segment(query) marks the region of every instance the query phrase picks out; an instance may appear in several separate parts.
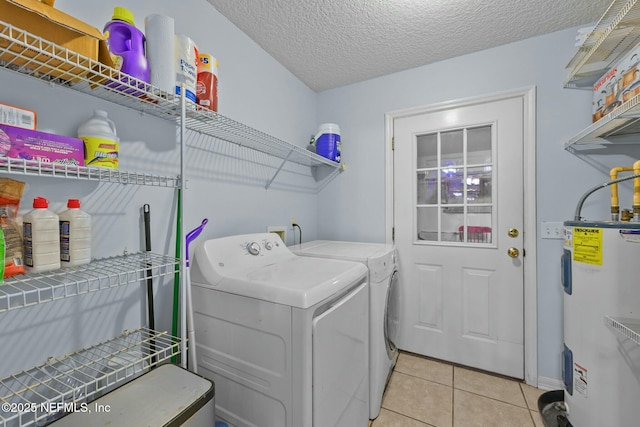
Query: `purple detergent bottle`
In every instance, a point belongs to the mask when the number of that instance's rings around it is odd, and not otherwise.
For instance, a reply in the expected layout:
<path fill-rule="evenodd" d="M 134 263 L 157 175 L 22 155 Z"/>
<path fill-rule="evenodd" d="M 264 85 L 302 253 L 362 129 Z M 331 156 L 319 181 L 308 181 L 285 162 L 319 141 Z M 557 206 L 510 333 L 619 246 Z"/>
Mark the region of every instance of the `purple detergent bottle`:
<path fill-rule="evenodd" d="M 112 20 L 107 23 L 103 30 L 115 68 L 122 72 L 147 83 L 150 81 L 150 71 L 148 61 L 145 55 L 145 37 L 143 33 L 135 27 L 133 14 L 128 9 L 121 7 L 115 7 Z"/>

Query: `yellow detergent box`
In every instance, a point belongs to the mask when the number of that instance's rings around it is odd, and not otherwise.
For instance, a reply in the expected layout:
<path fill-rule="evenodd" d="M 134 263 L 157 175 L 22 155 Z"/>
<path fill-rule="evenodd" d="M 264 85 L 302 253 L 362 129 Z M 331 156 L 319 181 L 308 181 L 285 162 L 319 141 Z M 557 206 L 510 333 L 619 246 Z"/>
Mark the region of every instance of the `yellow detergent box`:
<path fill-rule="evenodd" d="M 84 140 L 85 160 L 85 166 L 94 167 L 101 167 L 114 169 L 118 169 L 118 159 L 119 143 L 112 140 L 91 136 L 93 137 L 80 137 Z"/>

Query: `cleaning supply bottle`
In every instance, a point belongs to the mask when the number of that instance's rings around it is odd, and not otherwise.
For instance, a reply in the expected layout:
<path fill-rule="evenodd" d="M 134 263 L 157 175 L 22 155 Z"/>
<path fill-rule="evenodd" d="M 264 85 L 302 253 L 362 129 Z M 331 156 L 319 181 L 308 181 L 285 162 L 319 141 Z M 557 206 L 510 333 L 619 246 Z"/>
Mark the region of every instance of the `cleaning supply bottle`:
<path fill-rule="evenodd" d="M 84 140 L 84 158 L 86 166 L 92 166 L 118 169 L 118 161 L 119 139 L 117 136 L 115 124 L 107 116 L 107 112 L 100 110 L 95 110 L 93 116 L 78 127 L 78 138 Z"/>
<path fill-rule="evenodd" d="M 80 201 L 77 199 L 69 199 L 67 205 L 68 209 L 59 215 L 59 229 L 60 261 L 62 267 L 71 267 L 86 264 L 91 261 L 91 216 L 80 209 Z"/>
<path fill-rule="evenodd" d="M 133 14 L 128 9 L 121 7 L 115 7 L 112 20 L 107 23 L 103 30 L 115 68 L 126 74 L 148 83 L 150 80 L 150 71 L 148 61 L 145 55 L 145 37 L 143 33 L 135 27 Z"/>
<path fill-rule="evenodd" d="M 57 214 L 48 209 L 48 203 L 47 199 L 40 197 L 35 197 L 33 204 L 33 210 L 23 216 L 23 233 L 24 261 L 27 272 L 43 272 L 60 269 L 60 256 L 59 219 Z"/>

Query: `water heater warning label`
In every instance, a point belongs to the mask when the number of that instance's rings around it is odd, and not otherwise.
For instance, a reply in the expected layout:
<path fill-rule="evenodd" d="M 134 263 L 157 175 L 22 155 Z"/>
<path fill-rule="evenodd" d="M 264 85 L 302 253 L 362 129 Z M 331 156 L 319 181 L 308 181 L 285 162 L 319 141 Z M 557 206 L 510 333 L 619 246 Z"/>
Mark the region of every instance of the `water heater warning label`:
<path fill-rule="evenodd" d="M 602 265 L 602 229 L 598 228 L 575 227 L 573 231 L 573 261 L 596 265 Z"/>
<path fill-rule="evenodd" d="M 588 384 L 587 381 L 587 370 L 578 364 L 574 362 L 574 371 L 573 375 L 574 379 L 574 390 L 583 395 L 587 397 Z"/>

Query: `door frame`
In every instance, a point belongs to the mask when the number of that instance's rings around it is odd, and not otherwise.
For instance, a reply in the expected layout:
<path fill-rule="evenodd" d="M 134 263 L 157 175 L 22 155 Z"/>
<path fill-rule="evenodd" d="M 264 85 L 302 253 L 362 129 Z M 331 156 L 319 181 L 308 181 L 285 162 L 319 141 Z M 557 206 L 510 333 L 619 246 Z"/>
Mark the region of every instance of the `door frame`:
<path fill-rule="evenodd" d="M 436 104 L 393 111 L 385 114 L 385 153 L 386 193 L 385 234 L 387 243 L 392 243 L 392 229 L 394 221 L 393 203 L 394 199 L 393 186 L 393 158 L 392 141 L 394 130 L 394 119 L 475 105 L 513 98 L 523 98 L 523 158 L 524 224 L 523 247 L 527 253 L 523 258 L 524 280 L 524 379 L 527 384 L 536 387 L 538 386 L 537 341 L 537 223 L 536 198 L 536 87 L 532 86 L 519 89 L 482 96 L 444 102 Z"/>

